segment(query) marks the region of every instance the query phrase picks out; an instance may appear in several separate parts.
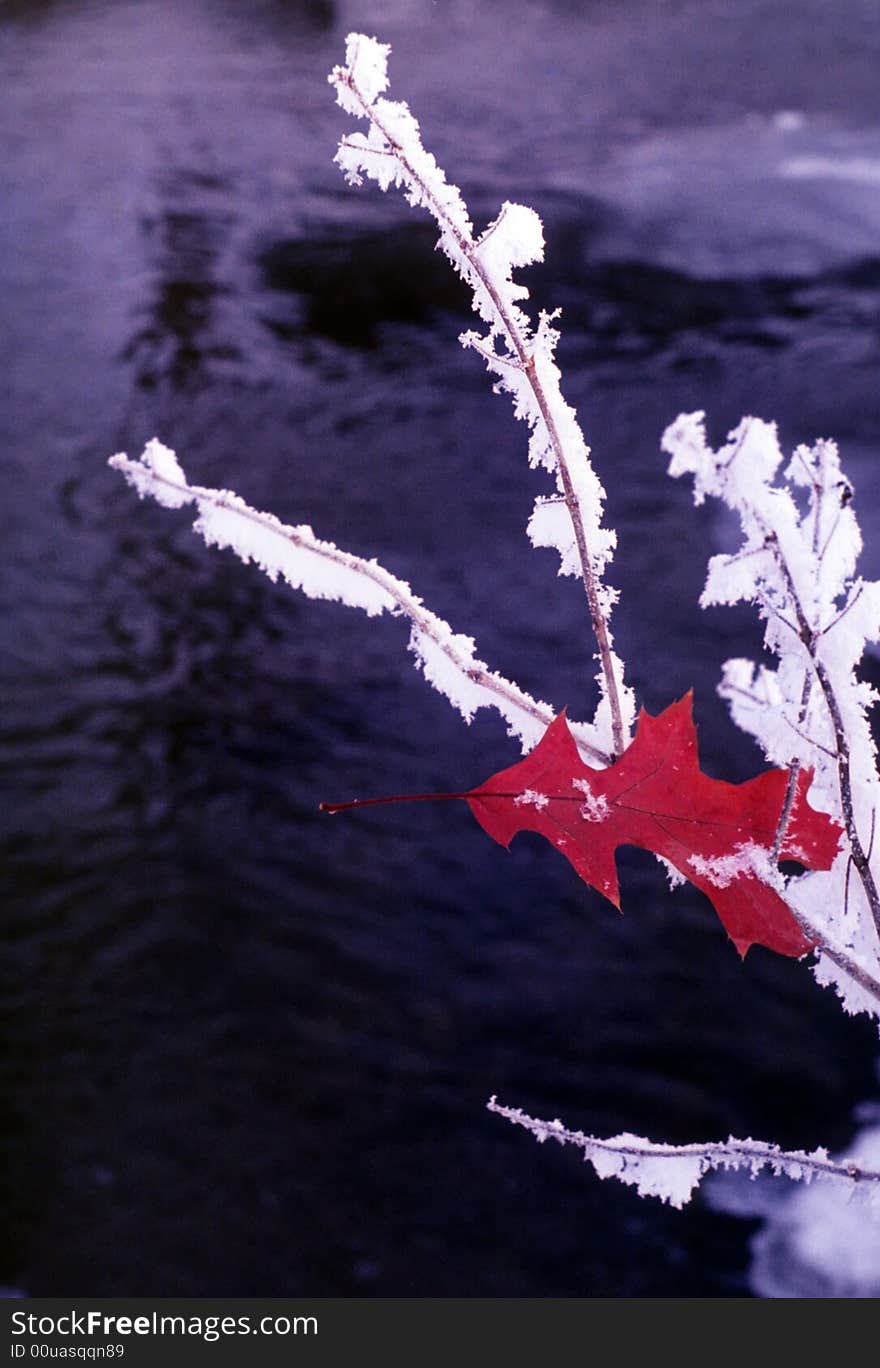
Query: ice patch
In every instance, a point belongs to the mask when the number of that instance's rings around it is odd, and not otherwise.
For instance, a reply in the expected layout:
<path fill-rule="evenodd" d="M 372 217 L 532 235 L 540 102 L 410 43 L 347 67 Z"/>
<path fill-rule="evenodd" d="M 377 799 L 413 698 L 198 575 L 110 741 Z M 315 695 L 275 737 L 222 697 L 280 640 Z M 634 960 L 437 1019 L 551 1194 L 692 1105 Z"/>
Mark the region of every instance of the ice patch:
<path fill-rule="evenodd" d="M 791 158 L 782 163 L 779 173 L 786 179 L 831 179 L 866 185 L 880 185 L 880 159 L 860 156 L 845 158 L 835 158 L 818 155 Z"/>
<path fill-rule="evenodd" d="M 806 115 L 800 111 L 783 109 L 775 112 L 772 119 L 773 125 L 777 130 L 784 132 L 798 131 L 803 128 L 806 122 Z"/>
<path fill-rule="evenodd" d="M 607 799 L 604 795 L 598 795 L 592 792 L 589 781 L 574 779 L 573 786 L 584 794 L 585 801 L 579 809 L 581 817 L 585 820 L 591 822 L 601 822 L 607 819 L 610 813 L 610 806 Z"/>
<path fill-rule="evenodd" d="M 687 863 L 689 868 L 696 874 L 706 879 L 716 887 L 726 889 L 736 878 L 745 873 L 752 873 L 771 883 L 775 877 L 767 849 L 750 842 L 737 847 L 731 854 L 721 857 L 707 858 L 694 854 L 689 857 Z"/>
<path fill-rule="evenodd" d="M 880 1208 L 868 1189 L 859 1191 L 834 1182 L 782 1189 L 764 1176 L 749 1181 L 737 1174 L 719 1174 L 708 1181 L 707 1198 L 714 1209 L 745 1218 L 763 1217 L 764 1225 L 751 1240 L 752 1262 L 748 1279 L 753 1292 L 761 1298 L 863 1298 L 880 1296 Z M 846 1154 L 854 1167 L 875 1168 L 880 1158 L 880 1123 L 864 1128 Z"/>

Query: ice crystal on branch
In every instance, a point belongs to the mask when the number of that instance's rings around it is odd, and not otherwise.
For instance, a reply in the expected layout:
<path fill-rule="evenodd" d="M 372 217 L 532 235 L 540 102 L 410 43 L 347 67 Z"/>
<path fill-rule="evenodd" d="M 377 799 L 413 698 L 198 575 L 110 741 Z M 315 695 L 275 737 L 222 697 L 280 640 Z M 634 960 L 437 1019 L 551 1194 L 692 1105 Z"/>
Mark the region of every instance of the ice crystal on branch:
<path fill-rule="evenodd" d="M 880 1013 L 875 984 L 880 975 L 880 901 L 876 885 L 880 874 L 880 846 L 875 839 L 880 795 L 875 749 L 866 712 L 877 696 L 854 673 L 868 642 L 880 639 L 880 585 L 855 576 L 862 540 L 853 505 L 853 489 L 842 473 L 836 445 L 828 440 L 797 448 L 785 468 L 774 425 L 746 417 L 716 453 L 706 443 L 702 412 L 681 415 L 662 436 L 671 476 L 693 475 L 695 503 L 709 496 L 719 498 L 739 515 L 745 539 L 740 549 L 711 559 L 702 604 L 755 603 L 765 623 L 765 644 L 779 662 L 775 669 L 739 658 L 725 663 L 720 688 L 736 723 L 759 742 L 770 762 L 814 769 L 813 801 L 841 821 L 848 842 L 830 871 L 811 873 L 789 883 L 788 898 L 795 912 L 823 945 L 815 969 L 820 982 L 835 984 L 847 1010 Z"/>
<path fill-rule="evenodd" d="M 347 37 L 345 66 L 336 67 L 329 77 L 343 110 L 369 122 L 368 134 L 356 131 L 343 136 L 335 159 L 351 183 L 360 184 L 364 174 L 384 189 L 399 184 L 411 205 L 425 208 L 436 220 L 440 233 L 438 244 L 473 292 L 473 309 L 488 326 L 488 332 L 466 331 L 460 341 L 477 351 L 497 377 L 496 388 L 512 395 L 515 414 L 530 426 L 529 460 L 555 474 L 557 494 L 539 498 L 528 529 L 534 545 L 554 547 L 561 557 L 560 573 L 582 577 L 598 646 L 600 703 L 596 718 L 606 752 L 622 754 L 635 716 L 633 696 L 623 681 L 623 667 L 614 652 L 608 620 L 616 595 L 601 582 L 615 546 L 615 534 L 602 524 L 605 493 L 589 461 L 589 453 L 573 409 L 564 400 L 554 356 L 559 334 L 543 312 L 534 330 L 520 303 L 528 298 L 528 288 L 513 279 L 513 270 L 543 259 L 543 228 L 533 209 L 507 201 L 482 235 L 476 239 L 461 195 L 422 145 L 419 126 L 405 103 L 386 100 L 388 46 L 360 33 Z"/>
<path fill-rule="evenodd" d="M 358 557 L 316 537 L 310 526 L 288 526 L 270 514 L 252 509 L 235 493 L 189 484 L 174 452 L 155 439 L 148 443 L 139 462 L 117 453 L 108 463 L 122 474 L 142 497 L 149 495 L 166 507 L 176 509 L 195 503 L 199 514 L 193 527 L 209 545 L 232 549 L 244 562 L 253 561 L 274 581 L 280 578 L 310 598 L 341 602 L 373 616 L 386 612 L 407 618 L 411 624 L 409 647 L 426 679 L 470 721 L 480 708 L 489 707 L 500 713 L 525 750 L 535 744 L 555 714 L 548 704 L 536 701 L 511 681 L 492 671 L 477 657 L 473 638 L 454 632 L 450 625 L 429 610 L 409 585 L 383 568 L 376 560 Z M 595 762 L 608 760 L 598 747 L 595 730 L 584 724 L 572 724 L 581 754 Z"/>
<path fill-rule="evenodd" d="M 880 1171 L 845 1158 L 831 1159 L 823 1147 L 810 1152 L 781 1150 L 778 1146 L 748 1139 L 742 1140 L 731 1137 L 726 1142 L 680 1145 L 659 1144 L 628 1132 L 605 1139 L 568 1129 L 557 1119 L 547 1122 L 531 1117 L 520 1109 L 501 1105 L 492 1096 L 486 1109 L 529 1131 L 542 1144 L 548 1139 L 580 1149 L 600 1179 L 612 1178 L 635 1187 L 641 1196 L 652 1196 L 679 1209 L 689 1201 L 701 1181 L 711 1170 L 746 1170 L 754 1179 L 765 1168 L 774 1174 L 807 1183 L 817 1180 L 836 1186 L 845 1201 L 857 1192 L 865 1195 L 871 1211 L 880 1217 Z"/>
<path fill-rule="evenodd" d="M 681 822 L 711 827 L 702 800 L 684 813 L 673 765 L 664 792 L 654 793 L 672 756 L 660 745 L 636 785 L 619 792 L 645 724 L 629 746 L 636 711 L 611 639 L 609 619 L 617 594 L 602 582 L 616 542 L 603 523 L 604 495 L 575 414 L 561 392 L 555 315 L 541 313 L 533 323 L 524 307 L 529 292 L 513 273 L 543 257 L 543 228 L 535 210 L 506 201 L 485 232 L 476 237 L 462 196 L 422 145 L 418 123 L 405 104 L 386 98 L 388 46 L 355 33 L 347 39 L 346 61 L 329 76 L 342 109 L 368 126 L 344 135 L 335 158 L 350 182 L 401 187 L 408 201 L 436 219 L 440 246 L 469 287 L 482 329 L 464 332 L 460 341 L 479 354 L 529 429 L 529 461 L 552 475 L 555 487 L 538 496 L 527 530 L 533 545 L 558 550 L 561 574 L 581 576 L 598 649 L 600 701 L 593 725 L 573 724 L 568 787 L 555 790 L 542 770 L 514 791 L 483 793 L 487 829 L 500 838 L 498 801 L 509 803 L 511 829 L 547 827 L 570 858 L 596 859 L 597 837 L 626 811 L 632 824 L 652 822 L 664 839 L 641 841 L 662 857 L 673 882 L 683 873 L 731 913 L 725 922 L 741 949 L 757 939 L 791 955 L 814 949 L 816 978 L 835 986 L 847 1010 L 880 1014 L 880 840 L 877 836 L 880 783 L 867 713 L 876 696 L 855 674 L 866 642 L 880 637 L 880 586 L 855 574 L 861 540 L 848 484 L 831 441 L 799 448 L 785 464 L 772 424 L 746 418 L 717 453 L 706 444 L 702 413 L 681 415 L 663 435 L 672 475 L 692 475 L 696 502 L 719 497 L 740 516 L 744 537 L 741 549 L 711 560 L 702 603 L 754 602 L 766 623 L 765 640 L 776 666 L 738 659 L 725 663 L 720 689 L 738 726 L 758 740 L 777 773 L 751 781 L 757 790 L 774 789 L 767 820 L 690 851 L 682 870 Z M 373 616 L 386 612 L 410 621 L 409 646 L 427 680 L 470 720 L 480 707 L 493 707 L 528 751 L 557 728 L 553 711 L 477 659 L 475 643 L 428 609 L 408 585 L 378 564 L 319 539 L 309 526 L 290 526 L 251 508 L 234 493 L 189 484 L 173 451 L 153 440 L 137 462 L 117 454 L 110 461 L 137 490 L 173 510 L 196 505 L 195 528 L 209 544 L 227 548 L 313 598 L 340 601 Z M 806 1182 L 818 1177 L 848 1194 L 858 1189 L 877 1207 L 880 1173 L 852 1161 L 745 1140 L 669 1147 L 628 1133 L 602 1140 L 497 1104 L 489 1108 L 538 1137 L 578 1146 L 597 1171 L 680 1207 L 711 1168 L 769 1169 Z M 743 927 L 738 889 L 759 885 L 775 907 L 770 929 Z M 818 860 L 804 836 L 804 794 L 811 781 L 812 820 L 833 830 L 833 842 Z M 612 843 L 607 842 L 604 889 L 617 890 Z M 797 857 L 810 872 L 786 879 L 779 863 Z M 444 796 L 481 800 L 476 792 Z"/>

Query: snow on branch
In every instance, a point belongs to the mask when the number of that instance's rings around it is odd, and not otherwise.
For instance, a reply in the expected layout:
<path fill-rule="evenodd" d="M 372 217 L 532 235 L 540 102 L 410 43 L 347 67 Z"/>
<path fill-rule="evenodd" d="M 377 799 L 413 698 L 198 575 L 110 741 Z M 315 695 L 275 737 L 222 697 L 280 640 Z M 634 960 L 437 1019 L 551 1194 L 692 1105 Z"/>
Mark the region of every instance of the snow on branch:
<path fill-rule="evenodd" d="M 741 659 L 727 661 L 720 688 L 738 725 L 758 740 L 770 762 L 790 770 L 783 802 L 760 851 L 768 876 L 815 948 L 814 975 L 837 990 L 846 1011 L 880 1014 L 880 780 L 867 712 L 877 696 L 854 673 L 867 643 L 880 638 L 880 585 L 856 576 L 861 540 L 851 494 L 832 442 L 799 447 L 785 467 L 773 425 L 747 417 L 717 453 L 707 446 L 701 412 L 679 416 L 662 437 L 672 476 L 691 474 L 697 504 L 710 495 L 724 501 L 740 518 L 745 540 L 736 552 L 711 558 L 702 604 L 755 603 L 766 624 L 765 643 L 778 662 L 775 668 Z M 343 137 L 335 159 L 351 183 L 368 176 L 385 189 L 399 184 L 410 204 L 428 209 L 440 228 L 439 244 L 473 292 L 473 307 L 486 329 L 462 334 L 462 344 L 478 352 L 529 427 L 529 461 L 552 472 L 556 489 L 537 500 L 527 529 L 534 545 L 556 548 L 563 573 L 582 577 L 598 648 L 600 700 L 594 724 L 571 726 L 585 760 L 606 767 L 623 754 L 632 731 L 635 705 L 613 646 L 608 620 L 617 594 L 602 582 L 616 539 L 603 524 L 604 494 L 573 409 L 563 399 L 555 356 L 559 335 L 552 316 L 542 312 L 535 324 L 522 308 L 529 291 L 512 277 L 515 270 L 543 258 L 543 226 L 534 210 L 507 201 L 484 233 L 476 238 L 462 197 L 422 145 L 418 124 L 405 104 L 386 100 L 388 46 L 354 33 L 347 39 L 346 62 L 330 74 L 340 107 L 369 126 Z M 407 584 L 379 565 L 317 538 L 309 526 L 290 526 L 251 508 L 234 493 L 189 484 L 173 451 L 153 439 L 138 462 L 119 454 L 109 459 L 142 497 L 149 495 L 169 509 L 196 505 L 195 529 L 209 545 L 224 547 L 313 598 L 339 601 L 374 616 L 387 612 L 410 621 L 409 647 L 426 679 L 470 721 L 482 706 L 496 709 L 527 751 L 537 745 L 554 713 L 477 659 L 475 643 L 429 610 Z M 602 1178 L 612 1177 L 680 1208 L 712 1169 L 745 1169 L 754 1177 L 765 1168 L 792 1179 L 834 1185 L 846 1198 L 858 1193 L 880 1214 L 880 1172 L 852 1158 L 831 1159 L 825 1150 L 791 1151 L 748 1139 L 672 1147 L 626 1133 L 605 1140 L 531 1117 L 492 1098 L 487 1108 L 537 1137 L 577 1146 Z M 809 803 L 837 819 L 847 836 L 832 867 L 789 878 L 779 866 L 779 855 L 807 857 L 794 816 L 801 772 L 809 771 Z M 514 799 L 540 807 L 548 797 L 529 787 Z"/>
<path fill-rule="evenodd" d="M 617 594 L 602 583 L 602 575 L 616 545 L 615 533 L 602 526 L 605 492 L 589 462 L 589 453 L 574 411 L 564 400 L 554 356 L 559 337 L 551 316 L 542 312 L 535 329 L 519 303 L 528 298 L 528 289 L 512 279 L 512 270 L 543 259 L 543 227 L 539 216 L 529 207 L 507 202 L 485 232 L 475 239 L 465 202 L 421 142 L 419 126 L 406 104 L 385 99 L 389 46 L 356 32 L 347 37 L 345 66 L 336 66 L 329 77 L 343 110 L 369 122 L 368 133 L 356 131 L 343 137 L 335 159 L 351 184 L 360 184 L 365 174 L 384 190 L 400 184 L 410 205 L 427 208 L 440 228 L 439 245 L 473 292 L 473 310 L 487 324 L 488 332 L 465 331 L 460 341 L 477 351 L 497 377 L 496 390 L 510 393 L 517 418 L 525 419 L 531 431 L 529 455 L 532 466 L 544 466 L 556 476 L 556 495 L 538 498 L 528 528 L 533 545 L 556 548 L 561 558 L 560 573 L 582 576 L 598 650 L 600 699 L 596 722 L 603 734 L 602 749 L 620 756 L 629 738 L 635 712 L 632 694 L 623 681 L 623 666 L 615 654 L 608 620 Z"/>
<path fill-rule="evenodd" d="M 846 846 L 831 871 L 812 873 L 789 882 L 786 898 L 829 950 L 818 958 L 815 973 L 820 982 L 835 984 L 848 1010 L 879 1011 L 874 988 L 880 975 L 880 844 L 875 840 L 880 804 L 880 782 L 867 712 L 878 696 L 854 673 L 868 642 L 880 640 L 880 585 L 855 575 L 862 539 L 854 511 L 852 487 L 841 471 L 836 445 L 828 440 L 797 448 L 785 468 L 774 425 L 746 417 L 716 453 L 706 443 L 703 412 L 681 415 L 662 436 L 671 476 L 693 475 L 695 503 L 702 503 L 708 494 L 723 501 L 739 515 L 745 539 L 739 550 L 711 558 L 701 605 L 753 602 L 765 621 L 765 644 L 780 662 L 775 669 L 742 658 L 726 662 L 719 691 L 728 702 L 735 723 L 758 740 L 770 762 L 790 767 L 792 793 L 801 766 L 812 769 L 811 802 L 838 817 L 846 832 Z M 778 847 L 791 809 L 787 801 L 781 811 Z"/>
<path fill-rule="evenodd" d="M 782 1150 L 778 1146 L 749 1139 L 677 1146 L 657 1143 L 626 1132 L 604 1140 L 565 1128 L 558 1119 L 548 1122 L 533 1118 L 519 1109 L 500 1105 L 494 1095 L 487 1105 L 488 1110 L 529 1131 L 541 1144 L 550 1139 L 579 1148 L 601 1179 L 614 1178 L 637 1189 L 640 1196 L 653 1196 L 679 1209 L 689 1201 L 705 1175 L 714 1170 L 747 1169 L 754 1179 L 765 1167 L 774 1174 L 808 1183 L 817 1179 L 834 1184 L 846 1200 L 858 1192 L 864 1195 L 873 1214 L 880 1220 L 880 1170 L 868 1169 L 848 1159 L 831 1159 L 823 1147 L 811 1152 Z"/>
<path fill-rule="evenodd" d="M 548 704 L 534 700 L 516 685 L 491 670 L 475 655 L 475 643 L 430 611 L 405 583 L 374 561 L 360 558 L 316 537 L 310 526 L 288 526 L 272 515 L 252 509 L 234 493 L 189 484 L 174 452 L 155 439 L 148 443 L 139 462 L 119 453 L 108 460 L 142 496 L 150 495 L 165 507 L 177 509 L 194 502 L 199 513 L 194 528 L 208 545 L 231 549 L 245 562 L 253 561 L 275 582 L 279 577 L 311 598 L 338 601 L 374 616 L 386 612 L 408 618 L 411 625 L 409 647 L 426 679 L 458 709 L 469 723 L 478 709 L 489 706 L 500 713 L 525 750 L 534 746 L 555 714 Z M 606 765 L 610 757 L 601 749 L 595 731 L 582 723 L 572 725 L 585 759 Z"/>

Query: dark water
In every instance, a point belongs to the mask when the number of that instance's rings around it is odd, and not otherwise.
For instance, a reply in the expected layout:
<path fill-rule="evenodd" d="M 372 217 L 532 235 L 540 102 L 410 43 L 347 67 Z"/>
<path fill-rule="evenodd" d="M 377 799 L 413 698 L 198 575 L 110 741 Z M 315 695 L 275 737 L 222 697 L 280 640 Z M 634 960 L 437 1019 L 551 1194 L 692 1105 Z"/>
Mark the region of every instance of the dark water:
<path fill-rule="evenodd" d="M 707 769 L 742 779 L 760 764 L 713 696 L 721 660 L 756 648 L 750 615 L 696 610 L 705 561 L 730 528 L 665 477 L 658 437 L 680 409 L 705 407 L 716 441 L 746 410 L 778 419 L 786 445 L 826 434 L 840 439 L 868 538 L 867 570 L 880 571 L 880 207 L 880 18 L 874 3 L 428 3 L 14 2 L 0 3 L 2 398 L 2 994 L 0 998 L 0 1281 L 34 1294 L 741 1295 L 750 1226 L 697 1205 L 678 1214 L 594 1179 L 573 1154 L 537 1147 L 482 1109 L 489 1094 L 603 1135 L 627 1128 L 673 1141 L 748 1133 L 802 1146 L 847 1140 L 853 1103 L 874 1093 L 876 1036 L 843 1016 L 803 969 L 755 949 L 742 967 L 698 894 L 672 894 L 649 856 L 622 857 L 625 917 L 618 918 L 540 841 L 522 837 L 506 857 L 461 810 L 423 805 L 329 820 L 316 812 L 321 798 L 469 786 L 516 757 L 501 723 L 484 714 L 469 730 L 407 665 L 404 628 L 299 599 L 194 539 L 184 518 L 137 502 L 104 461 L 158 433 L 198 482 L 219 484 L 390 566 L 523 686 L 585 715 L 593 670 L 579 593 L 522 534 L 538 483 L 524 463 L 524 434 L 455 341 L 467 307 L 417 216 L 374 190 L 350 191 L 330 163 L 343 122 L 324 79 L 353 27 L 394 42 L 393 92 L 412 101 L 429 141 L 485 221 L 505 196 L 535 204 L 547 223 L 548 265 L 532 272 L 536 300 L 564 307 L 566 391 L 583 417 L 619 533 L 617 635 L 644 703 L 654 710 L 694 685 Z"/>

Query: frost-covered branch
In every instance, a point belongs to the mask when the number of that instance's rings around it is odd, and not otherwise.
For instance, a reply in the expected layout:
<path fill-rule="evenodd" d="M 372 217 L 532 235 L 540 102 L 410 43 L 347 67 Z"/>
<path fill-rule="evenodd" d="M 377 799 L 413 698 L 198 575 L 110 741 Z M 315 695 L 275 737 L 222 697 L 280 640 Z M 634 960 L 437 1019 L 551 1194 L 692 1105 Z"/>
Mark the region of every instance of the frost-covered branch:
<path fill-rule="evenodd" d="M 867 641 L 880 639 L 880 585 L 855 576 L 861 537 L 833 442 L 798 448 L 779 478 L 782 459 L 773 425 L 746 418 L 717 453 L 706 445 L 702 413 L 682 415 L 663 435 L 672 475 L 692 474 L 696 503 L 714 495 L 738 513 L 745 537 L 740 550 L 711 559 L 702 604 L 753 602 L 766 623 L 765 644 L 779 661 L 775 669 L 741 659 L 726 662 L 720 689 L 737 724 L 759 741 L 769 761 L 790 771 L 783 802 L 774 798 L 761 847 L 737 847 L 735 865 L 691 853 L 689 867 L 723 889 L 747 866 L 783 898 L 813 949 L 818 982 L 834 984 L 846 1010 L 880 1014 L 880 850 L 875 850 L 880 787 L 867 711 L 877 697 L 855 674 Z M 533 544 L 558 550 L 561 573 L 582 577 L 598 648 L 600 701 L 593 724 L 571 727 L 585 760 L 606 767 L 622 756 L 631 735 L 635 705 L 613 646 L 609 623 L 617 593 L 602 583 L 617 540 L 603 524 L 604 495 L 576 417 L 561 393 L 554 316 L 542 312 L 534 325 L 521 306 L 529 293 L 512 272 L 544 257 L 543 226 L 534 210 L 507 201 L 485 232 L 476 237 L 463 198 L 422 145 L 418 125 L 406 105 L 386 99 L 388 46 L 355 33 L 347 39 L 346 62 L 329 76 L 342 109 L 369 125 L 342 138 L 335 159 L 352 184 L 368 175 L 383 189 L 400 184 L 410 204 L 428 209 L 440 227 L 439 245 L 472 291 L 474 311 L 487 327 L 459 339 L 481 357 L 530 429 L 529 462 L 552 472 L 556 489 L 537 499 L 527 530 Z M 312 598 L 338 601 L 375 616 L 386 612 L 409 620 L 409 645 L 423 674 L 469 721 L 482 706 L 497 710 L 527 751 L 538 745 L 555 712 L 479 661 L 474 643 L 428 609 L 407 584 L 379 565 L 318 538 L 309 526 L 288 526 L 228 491 L 189 484 L 174 453 L 154 439 L 137 462 L 120 454 L 109 459 L 142 497 L 149 495 L 167 508 L 197 507 L 195 529 L 209 545 L 225 547 Z M 880 1213 L 880 1170 L 824 1151 L 789 1151 L 751 1139 L 672 1146 L 625 1133 L 606 1140 L 533 1118 L 492 1098 L 488 1109 L 544 1140 L 577 1146 L 601 1178 L 612 1177 L 680 1208 L 712 1169 L 745 1169 L 754 1177 L 765 1167 L 790 1179 L 834 1184 L 847 1198 L 858 1191 Z M 814 860 L 797 818 L 798 795 L 808 787 L 810 805 L 836 818 L 826 860 Z M 779 856 L 814 864 L 831 860 L 841 826 L 847 837 L 831 867 L 785 878 Z M 551 800 L 533 788 L 495 795 L 540 807 Z M 649 813 L 660 827 L 665 808 Z"/>
<path fill-rule="evenodd" d="M 669 474 L 694 476 L 694 501 L 717 496 L 739 515 L 746 541 L 737 553 L 712 557 L 701 604 L 755 603 L 766 623 L 765 643 L 779 660 L 775 670 L 742 658 L 726 662 L 720 688 L 738 725 L 757 739 L 772 763 L 814 770 L 810 801 L 836 816 L 846 830 L 846 845 L 831 871 L 811 873 L 788 882 L 786 897 L 797 916 L 816 933 L 821 948 L 815 973 L 821 982 L 834 982 L 848 1009 L 877 1012 L 875 985 L 880 977 L 880 910 L 878 858 L 872 847 L 880 800 L 875 748 L 866 712 L 877 696 L 854 672 L 868 642 L 880 639 L 880 584 L 856 577 L 856 565 L 862 542 L 852 503 L 852 487 L 841 472 L 837 449 L 830 440 L 798 448 L 778 479 L 783 460 L 774 425 L 746 417 L 717 453 L 707 446 L 702 413 L 681 415 L 665 432 L 662 446 L 671 455 Z"/>
<path fill-rule="evenodd" d="M 880 1016 L 880 911 L 874 843 L 880 799 L 880 787 L 867 711 L 877 697 L 854 673 L 868 641 L 880 638 L 880 585 L 855 577 L 861 538 L 852 505 L 852 489 L 840 470 L 837 449 L 831 441 L 797 449 L 780 482 L 776 479 L 783 460 L 773 425 L 746 418 L 717 453 L 707 446 L 701 413 L 680 416 L 662 437 L 671 475 L 692 474 L 697 504 L 712 494 L 738 513 L 746 540 L 737 553 L 712 557 L 701 604 L 755 603 L 765 621 L 765 644 L 779 659 L 776 670 L 745 660 L 727 661 L 720 688 L 738 725 L 758 739 L 771 763 L 789 767 L 789 779 L 774 842 L 774 857 L 783 849 L 800 771 L 811 770 L 810 803 L 833 814 L 843 825 L 847 840 L 832 868 L 784 880 L 781 871 L 770 872 L 800 926 L 815 947 L 817 980 L 835 986 L 846 1010 Z M 831 1183 L 845 1200 L 859 1193 L 880 1216 L 880 1171 L 847 1158 L 831 1159 L 826 1150 L 790 1151 L 750 1139 L 678 1146 L 662 1144 L 628 1133 L 605 1139 L 567 1129 L 558 1119 L 547 1123 L 491 1098 L 489 1110 L 530 1131 L 541 1143 L 549 1138 L 579 1148 L 601 1178 L 613 1177 L 679 1208 L 688 1201 L 707 1172 L 745 1168 L 754 1178 L 763 1168 L 797 1181 Z"/>
<path fill-rule="evenodd" d="M 550 316 L 542 312 L 535 330 L 518 302 L 528 297 L 528 289 L 512 280 L 512 270 L 543 259 L 543 226 L 537 214 L 527 207 L 506 201 L 494 222 L 476 239 L 463 198 L 422 145 L 418 123 L 404 103 L 386 100 L 388 46 L 359 33 L 347 37 L 345 66 L 336 66 L 329 77 L 343 110 L 369 122 L 369 133 L 354 132 L 341 140 L 336 159 L 350 183 L 360 184 L 364 173 L 386 190 L 391 184 L 401 184 L 409 203 L 427 208 L 440 228 L 439 245 L 473 292 L 473 309 L 488 325 L 488 333 L 465 332 L 460 341 L 477 350 L 498 377 L 496 388 L 512 394 L 516 416 L 527 420 L 531 431 L 529 454 L 532 466 L 542 465 L 555 474 L 560 497 L 538 498 L 528 529 L 534 545 L 556 547 L 561 557 L 560 573 L 581 575 L 599 651 L 601 700 L 596 724 L 608 733 L 602 747 L 619 757 L 628 741 L 634 715 L 632 693 L 624 686 L 622 665 L 614 652 L 608 620 L 617 594 L 604 585 L 601 578 L 615 546 L 615 534 L 601 525 L 605 493 L 590 464 L 589 453 L 573 409 L 563 400 L 554 355 L 559 336 Z"/>
<path fill-rule="evenodd" d="M 372 560 L 362 559 L 316 537 L 309 526 L 288 526 L 270 514 L 254 510 L 234 493 L 189 484 L 174 452 L 154 439 L 147 445 L 139 462 L 120 454 L 111 457 L 108 464 L 120 471 L 141 496 L 150 495 L 167 508 L 179 508 L 195 502 L 199 513 L 193 528 L 211 545 L 232 549 L 244 562 L 253 561 L 274 581 L 279 577 L 311 598 L 339 601 L 374 616 L 386 611 L 409 619 L 411 626 L 409 645 L 426 679 L 470 721 L 478 709 L 491 706 L 503 716 L 511 733 L 519 738 L 525 751 L 534 745 L 555 715 L 550 705 L 537 701 L 477 659 L 473 639 L 454 632 L 446 622 L 430 611 L 405 583 Z M 580 723 L 572 726 L 586 759 L 606 765 L 610 758 L 600 747 L 593 729 Z"/>
<path fill-rule="evenodd" d="M 626 1132 L 604 1140 L 565 1128 L 559 1120 L 547 1122 L 533 1118 L 519 1109 L 500 1105 L 494 1095 L 487 1104 L 488 1110 L 529 1131 L 541 1144 L 548 1139 L 579 1148 L 601 1179 L 612 1178 L 635 1187 L 641 1196 L 653 1196 L 679 1209 L 688 1202 L 704 1177 L 712 1170 L 748 1169 L 754 1179 L 765 1167 L 775 1174 L 806 1183 L 816 1180 L 834 1183 L 846 1199 L 858 1191 L 865 1194 L 874 1213 L 880 1218 L 880 1170 L 869 1169 L 845 1158 L 832 1160 L 823 1147 L 811 1152 L 782 1150 L 778 1146 L 749 1139 L 677 1146 L 657 1143 Z"/>
<path fill-rule="evenodd" d="M 852 859 L 862 882 L 877 932 L 880 938 L 880 895 L 856 823 L 851 771 L 850 743 L 844 721 L 842 702 L 838 697 L 830 669 L 818 650 L 819 639 L 827 635 L 862 596 L 864 585 L 860 584 L 850 595 L 845 606 L 827 626 L 818 629 L 811 626 L 790 570 L 781 549 L 778 534 L 768 528 L 765 533 L 765 543 L 775 560 L 794 609 L 798 633 L 823 695 L 833 729 L 837 761 L 842 817 L 852 853 Z M 801 721 L 809 701 L 809 689 L 805 686 L 801 710 Z M 796 759 L 791 768 L 801 763 Z"/>
<path fill-rule="evenodd" d="M 814 972 L 818 980 L 824 983 L 834 981 L 846 1005 L 848 1000 L 846 992 L 847 982 L 858 986 L 863 996 L 861 1002 L 857 1004 L 854 997 L 850 1000 L 848 1009 L 853 1012 L 868 1011 L 880 1017 L 880 979 L 874 977 L 867 968 L 828 939 L 828 931 L 811 921 L 790 901 L 789 906 L 804 933 L 813 940 L 820 957 Z M 836 981 L 830 978 L 823 967 L 823 960 L 835 966 L 839 973 Z"/>

